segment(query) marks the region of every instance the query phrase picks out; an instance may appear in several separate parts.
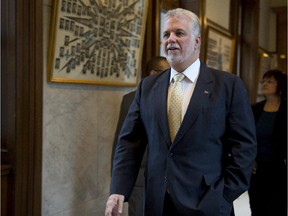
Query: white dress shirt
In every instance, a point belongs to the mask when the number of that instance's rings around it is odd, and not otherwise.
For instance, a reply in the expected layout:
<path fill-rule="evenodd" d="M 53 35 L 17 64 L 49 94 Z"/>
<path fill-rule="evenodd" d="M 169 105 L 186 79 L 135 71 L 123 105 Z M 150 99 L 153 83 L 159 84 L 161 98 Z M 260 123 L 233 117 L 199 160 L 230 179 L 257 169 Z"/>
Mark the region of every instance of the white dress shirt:
<path fill-rule="evenodd" d="M 181 83 L 182 87 L 183 94 L 182 111 L 182 121 L 184 117 L 186 112 L 191 98 L 196 84 L 197 79 L 199 75 L 200 67 L 200 62 L 199 57 L 197 60 L 184 71 L 182 72 L 185 76 L 185 77 Z M 168 96 L 167 109 L 169 113 L 170 98 L 171 96 L 171 88 L 173 84 L 174 83 L 173 78 L 178 72 L 172 68 L 171 67 L 170 79 L 170 83 L 168 92 Z"/>

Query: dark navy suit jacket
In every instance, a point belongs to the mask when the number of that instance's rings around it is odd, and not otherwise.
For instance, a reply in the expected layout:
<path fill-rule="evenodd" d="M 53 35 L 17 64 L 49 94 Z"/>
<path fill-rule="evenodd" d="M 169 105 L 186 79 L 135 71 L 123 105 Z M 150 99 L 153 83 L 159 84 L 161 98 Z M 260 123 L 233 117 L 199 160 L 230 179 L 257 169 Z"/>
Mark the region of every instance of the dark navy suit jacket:
<path fill-rule="evenodd" d="M 222 72 L 209 68 L 201 63 L 199 76 L 192 97 L 180 128 L 173 143 L 170 140 L 167 115 L 167 94 L 169 85 L 170 69 L 158 74 L 150 76 L 142 80 L 137 89 L 136 95 L 120 133 L 120 138 L 116 150 L 110 192 L 112 194 L 123 194 L 127 201 L 132 190 L 141 162 L 141 157 L 144 153 L 147 143 L 148 155 L 146 171 L 146 200 L 145 215 L 152 216 L 162 216 L 165 192 L 169 189 L 171 198 L 182 215 L 205 216 L 229 216 L 233 201 L 248 189 L 254 160 L 256 155 L 256 141 L 254 120 L 250 104 L 245 87 L 239 77 L 226 72 Z"/>
<path fill-rule="evenodd" d="M 115 133 L 113 145 L 112 149 L 111 160 L 111 169 L 113 166 L 113 161 L 115 153 L 116 145 L 117 147 L 118 138 L 119 134 L 128 112 L 131 105 L 135 96 L 136 91 L 132 91 L 124 95 L 122 99 L 121 106 L 120 110 L 119 117 Z M 138 177 L 135 183 L 135 186 L 142 187 L 144 187 L 144 175 L 146 163 L 147 155 L 146 157 L 147 152 L 146 151 L 143 157 L 140 169 L 138 175 Z"/>

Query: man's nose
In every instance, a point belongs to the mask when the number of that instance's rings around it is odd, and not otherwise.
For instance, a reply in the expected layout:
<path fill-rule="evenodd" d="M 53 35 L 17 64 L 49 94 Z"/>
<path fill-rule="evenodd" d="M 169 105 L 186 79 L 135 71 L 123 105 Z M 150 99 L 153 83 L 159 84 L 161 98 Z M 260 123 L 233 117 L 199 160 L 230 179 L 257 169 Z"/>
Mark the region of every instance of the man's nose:
<path fill-rule="evenodd" d="M 168 41 L 168 43 L 175 42 L 176 39 L 176 35 L 173 33 L 172 32 L 169 36 Z"/>

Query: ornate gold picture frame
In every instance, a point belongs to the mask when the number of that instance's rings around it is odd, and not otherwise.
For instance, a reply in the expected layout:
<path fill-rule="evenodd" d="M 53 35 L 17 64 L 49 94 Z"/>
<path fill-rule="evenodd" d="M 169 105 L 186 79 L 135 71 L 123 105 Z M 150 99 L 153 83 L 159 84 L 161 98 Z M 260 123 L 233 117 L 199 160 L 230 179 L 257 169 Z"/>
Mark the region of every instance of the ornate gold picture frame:
<path fill-rule="evenodd" d="M 117 1 L 107 0 L 54 0 L 53 11 L 51 22 L 51 27 L 48 51 L 48 62 L 47 66 L 48 74 L 48 81 L 54 82 L 77 83 L 132 86 L 135 86 L 141 73 L 141 62 L 145 31 L 148 1 L 144 0 L 121 0 Z"/>
<path fill-rule="evenodd" d="M 233 39 L 229 36 L 216 29 L 211 27 L 212 26 L 208 26 L 207 37 L 206 58 L 206 63 L 209 67 L 228 72 L 232 73 L 233 65 L 233 60 L 234 46 Z"/>

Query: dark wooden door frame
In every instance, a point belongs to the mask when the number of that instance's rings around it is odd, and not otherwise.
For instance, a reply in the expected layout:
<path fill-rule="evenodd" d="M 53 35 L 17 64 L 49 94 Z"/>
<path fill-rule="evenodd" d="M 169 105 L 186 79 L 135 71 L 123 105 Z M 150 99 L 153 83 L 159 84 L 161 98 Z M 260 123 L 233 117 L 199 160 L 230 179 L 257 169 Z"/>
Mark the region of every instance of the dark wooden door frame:
<path fill-rule="evenodd" d="M 1 150 L 8 151 L 2 155 L 1 164 L 11 165 L 12 169 L 9 178 L 8 216 L 41 216 L 41 197 L 42 153 L 42 115 L 43 63 L 43 0 L 6 0 L 1 2 L 1 90 Z"/>
<path fill-rule="evenodd" d="M 241 48 L 240 57 L 240 78 L 244 81 L 247 90 L 249 94 L 249 99 L 251 104 L 255 103 L 256 99 L 257 90 L 258 62 L 259 34 L 259 7 L 260 3 L 259 0 L 242 0 L 241 3 L 242 7 L 241 32 L 241 40 L 240 44 Z"/>

